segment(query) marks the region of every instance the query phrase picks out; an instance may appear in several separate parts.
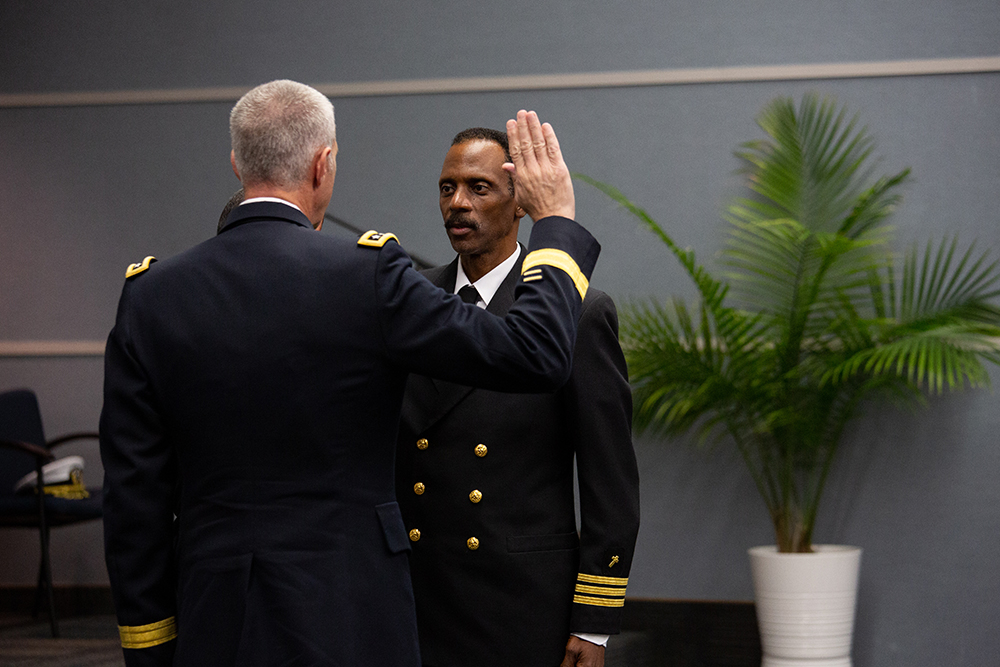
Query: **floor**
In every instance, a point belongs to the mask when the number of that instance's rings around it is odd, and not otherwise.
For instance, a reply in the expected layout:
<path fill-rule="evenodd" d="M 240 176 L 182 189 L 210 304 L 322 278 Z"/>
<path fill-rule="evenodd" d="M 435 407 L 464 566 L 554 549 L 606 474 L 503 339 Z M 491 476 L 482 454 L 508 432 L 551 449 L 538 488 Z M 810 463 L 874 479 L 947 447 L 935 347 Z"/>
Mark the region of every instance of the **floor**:
<path fill-rule="evenodd" d="M 61 619 L 59 625 L 61 637 L 53 640 L 48 621 L 16 616 L 0 617 L 0 664 L 4 667 L 120 667 L 124 665 L 115 617 L 111 616 L 92 616 Z"/>
<path fill-rule="evenodd" d="M 115 617 L 111 616 L 92 616 L 61 619 L 59 624 L 61 636 L 58 640 L 51 638 L 49 624 L 44 618 L 40 620 L 27 617 L 0 617 L 0 667 L 120 667 L 124 666 Z M 625 632 L 612 638 L 606 656 L 606 667 L 639 667 L 650 664 L 650 649 L 643 633 Z"/>

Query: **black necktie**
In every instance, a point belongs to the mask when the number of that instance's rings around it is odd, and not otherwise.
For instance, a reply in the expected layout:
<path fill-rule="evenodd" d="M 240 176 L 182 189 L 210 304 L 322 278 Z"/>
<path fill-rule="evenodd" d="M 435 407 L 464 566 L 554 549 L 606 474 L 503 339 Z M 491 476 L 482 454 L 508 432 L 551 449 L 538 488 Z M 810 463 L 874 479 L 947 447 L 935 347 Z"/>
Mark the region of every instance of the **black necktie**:
<path fill-rule="evenodd" d="M 463 302 L 475 305 L 480 300 L 480 296 L 475 287 L 469 284 L 462 287 L 458 292 L 459 297 L 461 298 Z"/>

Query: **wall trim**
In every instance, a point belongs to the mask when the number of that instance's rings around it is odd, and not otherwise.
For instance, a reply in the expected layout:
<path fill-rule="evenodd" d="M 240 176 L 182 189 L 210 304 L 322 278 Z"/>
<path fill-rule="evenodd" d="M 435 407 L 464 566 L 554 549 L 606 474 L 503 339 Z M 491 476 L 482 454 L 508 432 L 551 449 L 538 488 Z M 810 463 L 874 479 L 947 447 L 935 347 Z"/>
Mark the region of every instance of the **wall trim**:
<path fill-rule="evenodd" d="M 505 91 L 577 89 L 779 81 L 942 75 L 1000 72 L 1000 56 L 979 57 L 752 66 L 712 67 L 601 72 L 372 81 L 313 84 L 319 91 L 332 98 L 498 92 Z M 221 102 L 231 102 L 240 98 L 251 87 L 249 86 L 105 91 L 83 91 L 0 94 L 0 108 L 97 106 Z"/>
<path fill-rule="evenodd" d="M 0 358 L 47 357 L 103 357 L 105 348 L 105 341 L 101 340 L 0 340 Z"/>
<path fill-rule="evenodd" d="M 0 340 L 0 358 L 57 357 L 103 357 L 105 349 L 105 340 Z M 994 345 L 1000 348 L 1000 338 L 992 339 Z"/>

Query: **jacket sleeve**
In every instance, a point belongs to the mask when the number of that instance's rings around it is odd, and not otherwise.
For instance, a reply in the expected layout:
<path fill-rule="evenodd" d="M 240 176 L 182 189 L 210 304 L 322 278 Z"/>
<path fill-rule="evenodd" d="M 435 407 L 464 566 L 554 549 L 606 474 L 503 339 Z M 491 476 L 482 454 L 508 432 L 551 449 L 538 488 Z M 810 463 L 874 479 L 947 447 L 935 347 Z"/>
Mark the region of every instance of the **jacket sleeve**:
<path fill-rule="evenodd" d="M 410 259 L 393 243 L 381 249 L 376 275 L 375 296 L 380 315 L 380 329 L 388 356 L 397 365 L 412 372 L 462 384 L 503 391 L 538 392 L 553 391 L 565 383 L 569 375 L 579 313 L 600 248 L 591 235 L 573 221 L 563 218 L 545 218 L 535 223 L 513 306 L 502 320 L 439 289 L 410 267 Z"/>
<path fill-rule="evenodd" d="M 105 555 L 126 663 L 130 667 L 171 665 L 177 636 L 174 531 L 175 456 L 166 439 L 163 425 L 150 384 L 130 341 L 130 286 L 127 282 L 120 302 L 116 323 L 109 336 L 105 354 L 104 403 L 100 420 L 101 456 L 105 472 L 103 498 Z"/>
<path fill-rule="evenodd" d="M 586 302 L 581 316 L 572 375 L 562 394 L 576 452 L 581 514 L 580 561 L 571 614 L 570 631 L 577 633 L 615 634 L 619 632 L 626 589 L 639 523 L 639 480 L 631 433 L 632 401 L 625 360 L 618 339 L 618 322 L 614 303 L 605 293 L 595 293 L 593 299 Z"/>

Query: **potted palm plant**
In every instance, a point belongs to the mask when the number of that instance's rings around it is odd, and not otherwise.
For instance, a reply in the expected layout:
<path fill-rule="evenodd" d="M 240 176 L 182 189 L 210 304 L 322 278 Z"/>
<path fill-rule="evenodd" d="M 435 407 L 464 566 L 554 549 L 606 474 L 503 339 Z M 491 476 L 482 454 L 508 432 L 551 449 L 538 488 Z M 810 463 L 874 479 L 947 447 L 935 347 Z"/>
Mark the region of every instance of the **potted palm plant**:
<path fill-rule="evenodd" d="M 782 97 L 767 104 L 756 120 L 767 137 L 743 144 L 737 154 L 744 167 L 746 193 L 728 206 L 723 278 L 711 275 L 690 250 L 683 249 L 644 211 L 611 186 L 577 175 L 620 203 L 664 242 L 696 285 L 699 300 L 691 305 L 679 298 L 632 303 L 623 308 L 621 333 L 635 394 L 635 429 L 670 436 L 694 430 L 703 439 L 723 439 L 734 443 L 768 509 L 777 546 L 750 549 L 765 664 L 848 664 L 860 549 L 813 545 L 813 531 L 819 503 L 845 427 L 865 401 L 881 396 L 919 407 L 928 394 L 986 385 L 990 381 L 984 363 L 1000 364 L 1000 271 L 988 254 L 948 239 L 896 256 L 887 222 L 910 171 L 875 177 L 872 137 L 831 100 L 809 94 L 800 103 Z M 840 611 L 824 612 L 837 621 L 824 640 L 802 640 L 803 626 L 822 616 L 813 607 L 839 600 Z M 812 575 L 801 570 L 825 562 L 842 561 L 847 584 L 835 584 L 831 574 Z M 760 588 L 778 573 L 815 587 L 801 592 L 778 580 L 778 592 L 762 593 Z M 766 625 L 781 608 L 798 619 L 775 632 Z"/>

